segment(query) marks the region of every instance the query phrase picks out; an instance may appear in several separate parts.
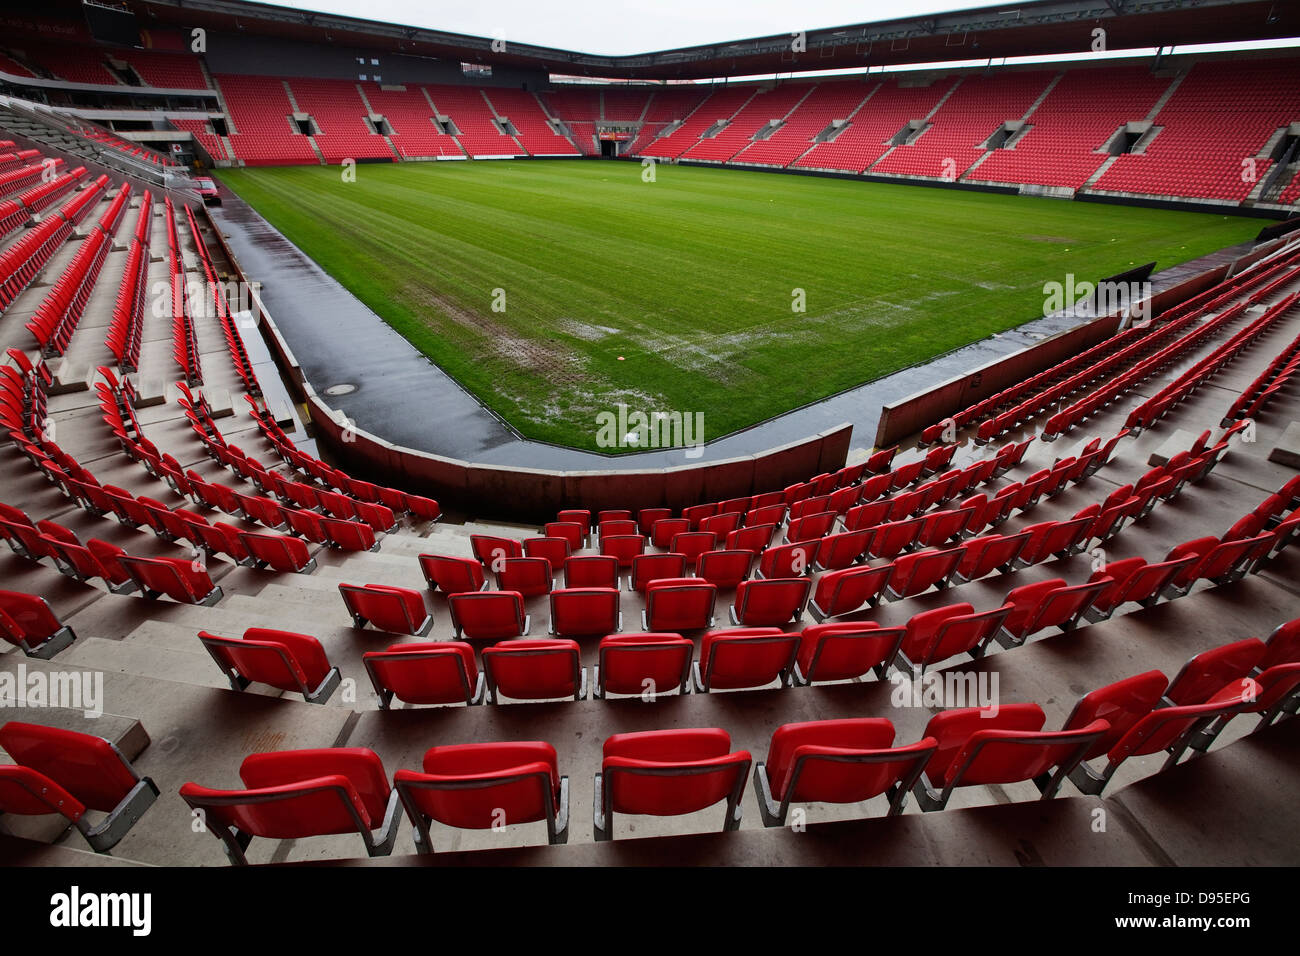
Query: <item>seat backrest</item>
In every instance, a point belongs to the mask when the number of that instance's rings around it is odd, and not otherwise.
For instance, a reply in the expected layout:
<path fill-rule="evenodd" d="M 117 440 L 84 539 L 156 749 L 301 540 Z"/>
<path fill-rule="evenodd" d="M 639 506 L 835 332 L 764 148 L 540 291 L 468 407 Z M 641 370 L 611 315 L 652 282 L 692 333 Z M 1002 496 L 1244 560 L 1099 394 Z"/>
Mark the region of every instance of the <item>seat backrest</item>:
<path fill-rule="evenodd" d="M 700 672 L 708 688 L 726 689 L 761 687 L 789 673 L 799 649 L 800 634 L 786 633 L 775 627 L 742 627 L 723 631 L 710 631 L 703 636 L 700 652 Z"/>
<path fill-rule="evenodd" d="M 551 591 L 551 609 L 552 631 L 558 635 L 603 635 L 618 631 L 619 607 L 619 593 L 617 588 L 566 588 Z"/>
<path fill-rule="evenodd" d="M 708 551 L 700 555 L 697 564 L 697 576 L 721 588 L 736 588 L 740 582 L 748 577 L 752 567 L 754 555 L 751 551 L 742 549 Z"/>
<path fill-rule="evenodd" d="M 216 790 L 191 783 L 182 786 L 180 794 L 192 808 L 204 810 L 209 821 L 238 828 L 243 833 L 274 839 L 297 839 L 311 836 L 359 832 L 377 828 L 382 821 L 389 787 L 377 754 L 357 748 L 334 749 L 253 754 L 241 764 L 240 774 L 246 785 L 246 790 Z"/>
<path fill-rule="evenodd" d="M 603 691 L 621 694 L 653 695 L 676 686 L 683 687 L 688 678 L 694 651 L 693 642 L 675 633 L 646 632 L 611 635 L 602 638 L 598 647 L 600 683 Z"/>
<path fill-rule="evenodd" d="M 801 613 L 809 593 L 811 582 L 805 577 L 746 580 L 738 586 L 735 606 L 737 619 L 743 625 L 785 625 Z"/>
<path fill-rule="evenodd" d="M 582 685 L 580 648 L 576 641 L 551 639 L 510 640 L 484 649 L 481 655 L 489 685 L 495 692 L 516 700 L 539 700 L 577 696 Z"/>
<path fill-rule="evenodd" d="M 306 566 L 310 559 L 305 545 L 300 539 L 281 535 L 244 533 L 240 535 L 240 540 L 254 557 L 265 562 L 275 570 L 291 572 L 297 571 Z"/>
<path fill-rule="evenodd" d="M 606 555 L 575 555 L 569 557 L 564 564 L 565 588 L 618 588 L 619 565 L 617 559 Z"/>
<path fill-rule="evenodd" d="M 215 659 L 219 661 L 224 672 L 234 671 L 251 682 L 266 684 L 286 691 L 307 693 L 315 687 L 323 673 L 313 681 L 305 674 L 307 661 L 300 664 L 290 643 L 275 639 L 272 632 L 265 632 L 265 638 L 226 638 L 200 630 L 198 637 Z M 326 672 L 328 668 L 323 649 L 316 640 L 305 635 L 295 635 L 299 638 L 315 643 L 315 654 L 307 653 L 308 658 L 314 658 L 317 665 L 324 661 Z"/>
<path fill-rule="evenodd" d="M 395 785 L 407 806 L 447 826 L 463 829 L 489 829 L 504 820 L 514 825 L 545 820 L 558 804 L 561 783 L 555 749 L 543 741 L 481 743 L 432 747 L 424 756 L 423 773 L 401 769 L 394 774 Z"/>
<path fill-rule="evenodd" d="M 875 531 L 869 527 L 860 530 L 828 535 L 819 540 L 816 555 L 816 563 L 825 569 L 843 569 L 857 561 L 867 550 Z"/>
<path fill-rule="evenodd" d="M 398 633 L 414 634 L 428 616 L 419 591 L 382 585 L 369 584 L 361 586 L 340 583 L 339 589 L 350 612 L 369 621 L 378 629 Z"/>
<path fill-rule="evenodd" d="M 724 800 L 737 801 L 748 777 L 751 760 L 748 751 L 730 752 L 730 739 L 724 730 L 712 729 L 656 731 L 612 735 L 604 744 L 602 771 L 605 782 L 605 797 L 614 812 L 662 816 L 696 812 Z"/>
<path fill-rule="evenodd" d="M 476 664 L 472 645 L 459 641 L 397 643 L 382 651 L 369 652 L 363 655 L 363 662 L 378 693 L 391 692 L 397 699 L 414 704 L 445 704 L 471 700 L 475 691 Z"/>
<path fill-rule="evenodd" d="M 214 588 L 206 571 L 193 567 L 191 562 L 175 559 L 162 558 L 152 559 L 122 555 L 119 560 L 141 587 L 161 592 L 181 603 L 200 603 Z"/>
<path fill-rule="evenodd" d="M 1170 683 L 1165 695 L 1176 705 L 1200 704 L 1206 701 L 1227 684 L 1248 676 L 1264 656 L 1267 647 L 1258 638 L 1249 638 L 1205 651 L 1191 658 Z"/>
<path fill-rule="evenodd" d="M 894 659 L 905 633 L 905 627 L 884 628 L 873 622 L 838 622 L 813 625 L 803 629 L 800 638 L 797 660 L 802 677 L 808 681 L 828 681 L 851 680 L 863 676 L 876 667 L 888 667 Z"/>
<path fill-rule="evenodd" d="M 539 557 L 547 559 L 553 569 L 560 568 L 570 555 L 572 549 L 568 540 L 560 537 L 534 537 L 524 539 L 522 543 L 525 555 L 531 557 Z"/>
<path fill-rule="evenodd" d="M 547 593 L 552 585 L 552 568 L 547 558 L 535 557 L 507 558 L 502 567 L 497 573 L 498 588 L 502 590 L 518 591 L 522 594 L 533 596 Z"/>
<path fill-rule="evenodd" d="M 667 578 L 680 578 L 685 576 L 687 560 L 685 555 L 674 553 L 640 554 L 633 558 L 631 578 L 632 585 L 635 590 L 644 592 L 648 584 L 656 579 Z"/>
<path fill-rule="evenodd" d="M 1300 617 L 1280 625 L 1272 631 L 1266 640 L 1266 650 L 1258 665 L 1265 669 L 1276 665 L 1300 661 Z"/>
<path fill-rule="evenodd" d="M 44 597 L 6 590 L 0 592 L 0 611 L 5 614 L 7 621 L 12 621 L 20 633 L 16 635 L 8 635 L 8 627 L 2 633 L 9 636 L 12 644 L 24 643 L 33 646 L 42 642 L 62 627 Z"/>
<path fill-rule="evenodd" d="M 931 717 L 923 734 L 936 740 L 937 744 L 935 752 L 926 766 L 925 775 L 936 786 L 943 786 L 958 754 L 975 733 L 987 730 L 1006 732 L 1039 731 L 1047 719 L 1040 706 L 1034 703 L 1018 704 L 1002 704 L 996 710 L 972 707 L 945 710 Z"/>
<path fill-rule="evenodd" d="M 648 625 L 653 631 L 668 631 L 689 630 L 708 627 L 712 620 L 717 590 L 716 586 L 698 578 L 677 577 L 660 579 L 652 582 L 646 589 L 646 610 Z"/>
<path fill-rule="evenodd" d="M 885 792 L 897 782 L 904 781 L 932 754 L 935 742 L 929 738 L 904 747 L 892 748 L 895 730 L 889 720 L 878 718 L 852 718 L 784 724 L 773 733 L 765 768 L 772 793 L 777 799 L 795 802 L 852 803 L 864 801 Z"/>
<path fill-rule="evenodd" d="M 506 590 L 459 593 L 447 598 L 455 629 L 473 639 L 496 640 L 520 636 L 524 632 L 525 618 L 523 595 L 519 591 Z"/>
<path fill-rule="evenodd" d="M 11 721 L 0 727 L 0 746 L 19 764 L 52 779 L 86 807 L 105 812 L 114 810 L 141 778 L 117 749 L 107 740 L 90 734 L 18 721 Z"/>
<path fill-rule="evenodd" d="M 487 569 L 496 572 L 500 570 L 507 558 L 523 556 L 522 545 L 516 539 L 490 535 L 472 534 L 470 538 L 473 554 Z"/>
<path fill-rule="evenodd" d="M 860 566 L 831 571 L 824 574 L 818 579 L 815 601 L 826 617 L 848 613 L 857 609 L 880 594 L 893 572 L 893 564 L 876 567 Z"/>
<path fill-rule="evenodd" d="M 445 594 L 454 594 L 481 590 L 485 581 L 482 563 L 470 558 L 425 554 L 419 554 L 418 559 L 422 571 L 431 588 L 441 589 Z"/>
<path fill-rule="evenodd" d="M 543 525 L 543 534 L 548 537 L 562 538 L 567 541 L 571 550 L 577 550 L 582 547 L 586 532 L 581 524 L 574 522 L 553 522 Z"/>
<path fill-rule="evenodd" d="M 1036 731 L 1003 731 L 992 729 L 979 730 L 972 735 L 954 759 L 945 781 L 948 786 L 962 786 L 1012 783 L 1036 778 L 1057 766 L 1068 767 L 1077 762 L 1083 752 L 1105 734 L 1109 725 L 1105 720 L 1099 719 L 1077 730 L 1048 732 Z"/>
<path fill-rule="evenodd" d="M 1098 719 L 1105 719 L 1109 725 L 1109 730 L 1090 746 L 1082 759 L 1091 759 L 1110 750 L 1136 723 L 1152 711 L 1159 702 L 1168 680 L 1160 670 L 1153 670 L 1108 685 L 1091 692 L 1080 699 L 1063 725 L 1063 730 L 1073 730 L 1085 727 Z"/>

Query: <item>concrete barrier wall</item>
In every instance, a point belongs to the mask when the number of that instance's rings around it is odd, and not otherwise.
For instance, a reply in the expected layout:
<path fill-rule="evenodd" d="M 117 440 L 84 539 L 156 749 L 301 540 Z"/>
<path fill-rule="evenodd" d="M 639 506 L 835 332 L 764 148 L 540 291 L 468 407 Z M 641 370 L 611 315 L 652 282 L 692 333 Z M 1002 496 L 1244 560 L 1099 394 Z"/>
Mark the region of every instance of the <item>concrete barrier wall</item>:
<path fill-rule="evenodd" d="M 306 403 L 318 445 L 330 451 L 331 459 L 350 474 L 432 497 L 445 506 L 493 517 L 540 522 L 552 518 L 562 507 L 638 509 L 663 506 L 678 509 L 694 504 L 776 490 L 846 464 L 853 426 L 847 423 L 808 439 L 757 455 L 667 469 L 560 472 L 469 463 L 395 445 L 365 431 L 346 427 L 337 414 L 306 386 L 310 394 Z"/>
<path fill-rule="evenodd" d="M 851 444 L 853 425 L 846 423 L 809 438 L 751 456 L 658 469 L 620 470 L 613 458 L 608 469 L 577 472 L 560 472 L 470 463 L 396 445 L 368 432 L 344 425 L 344 417 L 315 393 L 259 296 L 253 296 L 258 328 L 300 403 L 304 403 L 319 447 L 328 450 L 332 461 L 352 475 L 435 498 L 444 505 L 481 515 L 532 521 L 549 520 L 561 508 L 619 508 L 670 507 L 675 508 L 780 489 L 845 465 Z M 233 272 L 242 282 L 249 282 L 205 207 L 204 213 Z"/>

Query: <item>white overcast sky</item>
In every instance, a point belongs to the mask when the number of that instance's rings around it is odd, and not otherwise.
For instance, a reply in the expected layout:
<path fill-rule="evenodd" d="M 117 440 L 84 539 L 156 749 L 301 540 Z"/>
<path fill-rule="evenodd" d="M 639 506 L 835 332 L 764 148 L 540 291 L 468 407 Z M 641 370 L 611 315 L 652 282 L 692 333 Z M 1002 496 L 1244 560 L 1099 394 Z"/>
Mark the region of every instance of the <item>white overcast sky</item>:
<path fill-rule="evenodd" d="M 432 3 L 422 0 L 268 0 L 275 5 L 350 16 L 598 54 L 621 55 L 718 42 L 986 6 L 990 2 L 963 2 L 959 0 L 800 0 L 534 0 L 470 0 L 453 3 Z"/>

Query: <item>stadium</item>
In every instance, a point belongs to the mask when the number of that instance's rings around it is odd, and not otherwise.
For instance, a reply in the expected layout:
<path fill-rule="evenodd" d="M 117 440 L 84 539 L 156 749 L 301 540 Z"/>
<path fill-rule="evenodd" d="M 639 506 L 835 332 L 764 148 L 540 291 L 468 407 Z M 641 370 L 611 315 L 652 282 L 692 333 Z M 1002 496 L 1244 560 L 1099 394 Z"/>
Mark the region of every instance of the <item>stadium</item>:
<path fill-rule="evenodd" d="M 171 867 L 393 872 L 397 867 L 852 866 L 1242 867 L 1296 865 L 1300 726 L 1300 160 L 1300 6 L 1265 0 L 1051 0 L 937 12 L 903 4 L 868 21 L 781 32 L 738 12 L 717 36 L 694 35 L 665 14 L 645 36 L 547 47 L 544 32 L 458 33 L 354 3 L 343 13 L 231 0 L 50 0 L 8 4 L 0 18 L 0 403 L 5 437 L 0 517 L 0 862 L 32 869 Z"/>

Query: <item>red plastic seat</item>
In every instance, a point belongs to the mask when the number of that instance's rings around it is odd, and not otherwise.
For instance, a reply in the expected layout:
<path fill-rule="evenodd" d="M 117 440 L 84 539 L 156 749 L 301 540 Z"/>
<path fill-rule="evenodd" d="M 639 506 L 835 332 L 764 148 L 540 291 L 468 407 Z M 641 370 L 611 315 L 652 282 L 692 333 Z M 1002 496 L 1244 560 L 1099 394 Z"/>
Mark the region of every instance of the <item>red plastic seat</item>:
<path fill-rule="evenodd" d="M 966 549 L 961 546 L 939 551 L 935 550 L 902 555 L 894 560 L 892 573 L 885 588 L 885 595 L 893 601 L 921 594 L 933 587 L 942 590 L 947 587 L 950 579 L 964 555 Z"/>
<path fill-rule="evenodd" d="M 284 535 L 241 533 L 239 539 L 259 567 L 269 567 L 274 570 L 289 573 L 309 573 L 317 568 L 315 559 L 310 556 L 305 545 L 300 539 Z"/>
<path fill-rule="evenodd" d="M 651 701 L 661 692 L 676 685 L 680 694 L 688 693 L 694 649 L 693 642 L 675 633 L 631 633 L 616 635 L 608 635 L 601 639 L 598 650 L 598 663 L 593 684 L 593 698 L 602 699 L 608 694 L 636 695 Z"/>
<path fill-rule="evenodd" d="M 658 579 L 648 585 L 645 592 L 646 605 L 642 615 L 642 628 L 649 632 L 701 630 L 713 626 L 717 586 L 698 578 L 679 577 Z"/>
<path fill-rule="evenodd" d="M 146 597 L 153 598 L 165 594 L 178 602 L 208 606 L 215 604 L 222 596 L 221 588 L 213 584 L 206 571 L 195 567 L 193 562 L 184 559 L 134 557 L 123 555 L 118 560 Z"/>
<path fill-rule="evenodd" d="M 534 597 L 549 593 L 553 582 L 552 566 L 547 559 L 538 557 L 506 558 L 497 575 L 497 588 L 503 591 L 515 591 L 526 597 Z"/>
<path fill-rule="evenodd" d="M 1160 670 L 1154 670 L 1121 680 L 1091 692 L 1080 699 L 1063 725 L 1063 731 L 1083 728 L 1099 718 L 1107 721 L 1109 729 L 1088 748 L 1082 759 L 1089 760 L 1110 750 L 1139 721 L 1150 713 L 1159 704 L 1168 680 Z"/>
<path fill-rule="evenodd" d="M 1174 705 L 1200 704 L 1209 700 L 1225 686 L 1250 675 L 1264 657 L 1266 650 L 1265 644 L 1257 638 L 1249 638 L 1205 651 L 1191 658 L 1170 683 L 1164 695 L 1167 701 Z"/>
<path fill-rule="evenodd" d="M 763 552 L 759 560 L 759 574 L 764 578 L 774 578 L 793 577 L 809 573 L 817 553 L 818 544 L 814 542 L 784 544 L 769 548 Z"/>
<path fill-rule="evenodd" d="M 583 536 L 590 534 L 592 524 L 591 520 L 592 516 L 590 510 L 580 509 L 569 509 L 558 511 L 556 522 L 577 524 L 581 527 Z"/>
<path fill-rule="evenodd" d="M 722 631 L 711 631 L 704 635 L 701 646 L 700 657 L 694 668 L 695 688 L 700 694 L 715 689 L 757 688 L 779 681 L 781 687 L 789 686 L 800 641 L 799 633 L 788 633 L 774 627 L 746 627 Z"/>
<path fill-rule="evenodd" d="M 1218 719 L 1233 715 L 1243 708 L 1250 697 L 1258 698 L 1257 687 L 1248 686 L 1244 688 L 1232 685 L 1226 698 L 1211 700 L 1205 703 L 1156 708 L 1137 720 L 1107 752 L 1108 764 L 1104 771 L 1098 773 L 1086 761 L 1080 762 L 1069 777 L 1084 794 L 1100 795 L 1116 771 L 1129 757 L 1149 755 L 1167 751 L 1168 755 L 1162 769 L 1168 769 L 1176 765 L 1197 735 Z"/>
<path fill-rule="evenodd" d="M 559 774 L 555 749 L 543 741 L 481 743 L 432 747 L 423 758 L 423 772 L 400 770 L 394 774 L 394 784 L 414 828 L 416 848 L 422 854 L 434 853 L 430 824 L 435 822 L 458 829 L 490 829 L 545 821 L 550 844 L 567 843 L 568 813 L 568 778 Z"/>
<path fill-rule="evenodd" d="M 1024 643 L 1027 638 L 1040 630 L 1054 626 L 1070 630 L 1091 604 L 1095 596 L 1107 588 L 1109 581 L 1100 581 L 1070 586 L 1062 579 L 1056 578 L 1016 588 L 1009 592 L 1004 602 L 1011 607 L 997 638 L 1003 646 L 1014 647 Z"/>
<path fill-rule="evenodd" d="M 686 576 L 686 556 L 670 552 L 637 555 L 633 560 L 628 586 L 629 590 L 644 592 L 649 583 L 655 580 L 665 578 L 680 578 Z"/>
<path fill-rule="evenodd" d="M 530 625 L 530 617 L 525 613 L 524 598 L 520 592 L 511 590 L 484 591 L 456 594 L 448 598 L 449 609 L 455 634 L 458 640 L 463 637 L 482 640 L 499 640 L 527 635 Z"/>
<path fill-rule="evenodd" d="M 451 595 L 482 590 L 486 583 L 482 564 L 474 559 L 461 557 L 426 554 L 419 554 L 418 560 L 430 591 L 441 590 L 444 594 Z"/>
<path fill-rule="evenodd" d="M 860 803 L 882 794 L 889 794 L 889 817 L 902 813 L 907 796 L 938 744 L 932 737 L 902 747 L 894 747 L 895 729 L 890 721 L 879 718 L 852 718 L 783 724 L 774 732 L 766 761 L 755 765 L 755 782 L 763 824 L 770 827 L 784 825 L 792 803 Z"/>
<path fill-rule="evenodd" d="M 923 811 L 944 809 L 954 790 L 961 786 L 1007 784 L 1033 779 L 1044 799 L 1052 798 L 1089 749 L 1109 728 L 1107 721 L 1099 719 L 1078 730 L 1042 732 L 1045 715 L 1036 703 L 1003 705 L 995 712 L 976 707 L 947 710 L 930 719 L 924 735 L 936 739 L 937 746 L 914 790 Z"/>
<path fill-rule="evenodd" d="M 976 613 L 970 603 L 960 603 L 917 613 L 908 621 L 901 651 L 904 664 L 921 673 L 931 664 L 943 661 L 963 653 L 969 653 L 974 660 L 982 657 L 988 645 L 996 636 L 1011 608 L 1007 605 L 988 611 Z"/>
<path fill-rule="evenodd" d="M 125 552 L 121 549 L 93 539 L 84 546 L 60 540 L 47 536 L 41 536 L 62 572 L 85 582 L 98 576 L 112 593 L 123 593 L 134 588 L 135 584 L 116 558 Z M 90 547 L 91 542 L 105 549 L 110 549 L 110 557 L 103 562 Z"/>
<path fill-rule="evenodd" d="M 819 540 L 813 565 L 819 570 L 842 570 L 859 562 L 867 552 L 874 533 L 874 529 L 867 528 L 860 530 L 827 535 Z"/>
<path fill-rule="evenodd" d="M 579 645 L 575 641 L 564 639 L 530 639 L 505 641 L 482 650 L 482 659 L 488 692 L 487 701 L 500 703 L 502 696 L 517 700 L 542 700 L 571 697 L 574 701 L 586 698 L 586 670 L 582 665 Z"/>
<path fill-rule="evenodd" d="M 754 553 L 743 548 L 732 550 L 714 550 L 700 554 L 697 565 L 697 576 L 721 589 L 734 589 L 744 580 L 748 578 L 753 565 Z"/>
<path fill-rule="evenodd" d="M 583 525 L 575 522 L 553 522 L 543 525 L 544 535 L 549 538 L 561 538 L 567 542 L 571 551 L 581 550 L 585 542 L 586 532 Z"/>
<path fill-rule="evenodd" d="M 334 748 L 251 754 L 239 767 L 245 790 L 215 790 L 190 782 L 181 786 L 180 795 L 193 810 L 201 812 L 208 830 L 221 840 L 231 864 L 247 865 L 245 850 L 253 836 L 279 840 L 349 833 L 359 834 L 369 857 L 390 855 L 400 820 L 397 794 L 389 788 L 387 775 L 377 754 L 364 748 Z"/>
<path fill-rule="evenodd" d="M 656 522 L 663 519 L 668 519 L 672 517 L 672 510 L 668 508 L 643 508 L 637 512 L 637 527 L 640 534 L 649 538 L 653 535 L 653 527 Z"/>
<path fill-rule="evenodd" d="M 823 538 L 832 530 L 839 515 L 832 511 L 823 511 L 792 519 L 787 527 L 786 538 L 787 542 L 813 542 Z"/>
<path fill-rule="evenodd" d="M 617 588 L 619 584 L 619 564 L 617 558 L 601 555 L 575 555 L 567 559 L 564 565 L 564 574 L 565 586 L 571 588 Z"/>
<path fill-rule="evenodd" d="M 736 530 L 727 536 L 725 543 L 725 550 L 746 550 L 756 555 L 764 551 L 770 544 L 777 530 L 777 525 L 772 523 L 749 525 Z"/>
<path fill-rule="evenodd" d="M 1257 666 L 1263 670 L 1280 664 L 1300 662 L 1300 617 L 1276 627 L 1265 641 L 1266 651 Z"/>
<path fill-rule="evenodd" d="M 260 628 L 247 628 L 241 638 L 228 638 L 201 631 L 197 635 L 235 691 L 243 691 L 252 683 L 266 684 L 287 692 L 300 693 L 308 703 L 325 704 L 342 679 L 337 668 L 331 666 L 321 644 L 315 637 L 290 632 Z"/>
<path fill-rule="evenodd" d="M 743 513 L 739 511 L 723 512 L 718 513 L 702 520 L 699 525 L 698 531 L 702 533 L 713 534 L 718 542 L 724 542 L 728 534 L 738 529 L 743 518 Z"/>
<path fill-rule="evenodd" d="M 626 568 L 630 567 L 634 558 L 645 551 L 646 539 L 637 533 L 629 535 L 615 535 L 603 538 L 600 542 L 600 551 L 601 555 L 615 558 L 620 568 Z"/>
<path fill-rule="evenodd" d="M 712 728 L 695 730 L 669 730 L 619 734 L 609 737 L 604 744 L 602 766 L 595 779 L 594 833 L 597 842 L 614 838 L 614 813 L 641 815 L 670 816 L 696 812 L 726 800 L 723 831 L 737 830 L 741 817 L 740 801 L 753 759 L 747 751 L 731 752 L 730 736 L 722 729 Z"/>
<path fill-rule="evenodd" d="M 621 613 L 619 609 L 619 592 L 617 588 L 579 587 L 552 590 L 550 598 L 550 633 L 562 636 L 580 636 L 603 635 L 621 631 Z"/>
<path fill-rule="evenodd" d="M 814 618 L 819 621 L 857 611 L 865 605 L 875 607 L 884 588 L 893 572 L 893 564 L 877 567 L 861 566 L 826 572 L 819 579 L 808 609 Z"/>
<path fill-rule="evenodd" d="M 737 587 L 735 602 L 730 608 L 730 616 L 733 624 L 747 626 L 780 626 L 796 621 L 802 614 L 809 594 L 811 583 L 807 577 L 746 580 Z"/>
<path fill-rule="evenodd" d="M 918 540 L 928 547 L 940 546 L 962 535 L 976 510 L 972 507 L 935 512 L 925 516 L 924 521 Z"/>
<path fill-rule="evenodd" d="M 377 550 L 377 542 L 372 528 L 363 522 L 321 516 L 319 523 L 325 534 L 329 545 L 343 550 L 361 552 Z"/>
<path fill-rule="evenodd" d="M 807 685 L 817 682 L 855 680 L 874 670 L 878 678 L 883 680 L 897 653 L 905 632 L 901 627 L 885 628 L 873 622 L 842 622 L 805 627 L 801 634 L 793 677 L 796 684 Z"/>
<path fill-rule="evenodd" d="M 893 559 L 917 542 L 920 533 L 926 519 L 917 517 L 878 525 L 868 552 L 875 557 Z"/>
<path fill-rule="evenodd" d="M 379 699 L 380 709 L 389 709 L 394 698 L 410 704 L 448 704 L 461 702 L 472 705 L 482 702 L 486 684 L 477 669 L 473 648 L 468 643 L 456 641 L 394 643 L 383 651 L 364 653 L 362 660 Z"/>
<path fill-rule="evenodd" d="M 471 534 L 470 539 L 472 552 L 486 569 L 495 572 L 499 571 L 507 558 L 524 557 L 522 546 L 516 539 L 497 536 Z"/>
<path fill-rule="evenodd" d="M 156 799 L 160 791 L 151 779 L 140 775 L 113 743 L 94 735 L 13 720 L 0 727 L 0 744 L 15 764 L 0 766 L 0 814 L 32 815 L 61 814 L 81 833 L 93 850 L 102 853 L 114 848 Z M 86 814 L 91 810 L 107 814 L 100 822 L 92 824 Z"/>
<path fill-rule="evenodd" d="M 552 569 L 559 569 L 570 556 L 572 549 L 568 540 L 558 537 L 534 537 L 524 539 L 522 543 L 524 550 L 525 556 L 544 558 L 549 561 Z"/>
<path fill-rule="evenodd" d="M 371 584 L 363 585 L 340 584 L 339 589 L 355 627 L 364 628 L 369 621 L 379 630 L 421 636 L 427 634 L 432 625 L 432 615 L 426 610 L 420 592 L 405 588 Z"/>
<path fill-rule="evenodd" d="M 688 569 L 693 569 L 697 562 L 699 555 L 715 549 L 719 542 L 718 536 L 710 532 L 702 531 L 693 531 L 674 535 L 669 548 L 671 552 L 684 555 Z"/>
<path fill-rule="evenodd" d="M 690 521 L 684 518 L 664 517 L 654 522 L 650 535 L 650 542 L 654 547 L 662 549 L 669 549 L 672 541 L 678 534 L 687 533 L 691 530 Z"/>
<path fill-rule="evenodd" d="M 787 510 L 786 504 L 777 502 L 760 506 L 756 505 L 744 514 L 744 527 L 750 527 L 760 525 L 773 525 L 778 527 L 784 523 Z"/>
<path fill-rule="evenodd" d="M 0 593 L 0 638 L 22 650 L 26 656 L 42 659 L 49 659 L 73 643 L 76 637 L 71 627 L 61 624 L 43 597 L 3 589 Z"/>

